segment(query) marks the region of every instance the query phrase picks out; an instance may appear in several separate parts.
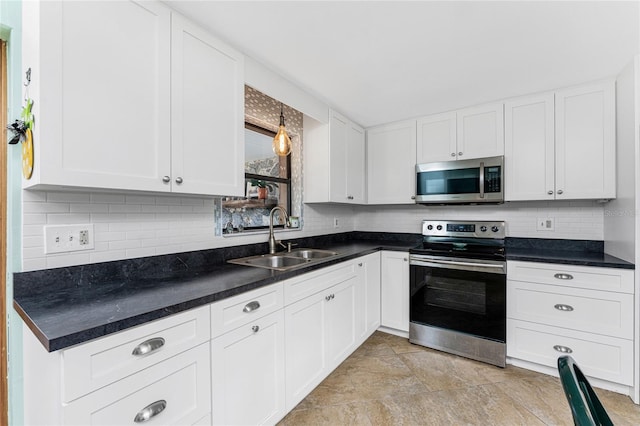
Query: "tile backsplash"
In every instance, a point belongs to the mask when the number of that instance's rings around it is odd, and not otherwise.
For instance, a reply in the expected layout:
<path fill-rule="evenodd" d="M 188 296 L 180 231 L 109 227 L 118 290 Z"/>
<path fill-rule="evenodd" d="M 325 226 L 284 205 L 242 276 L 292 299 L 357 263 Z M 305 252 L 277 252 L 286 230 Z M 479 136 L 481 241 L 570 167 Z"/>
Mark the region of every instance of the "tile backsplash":
<path fill-rule="evenodd" d="M 214 199 L 171 195 L 148 195 L 75 192 L 23 191 L 23 271 L 132 258 L 261 242 L 268 238 L 264 233 L 229 237 L 215 236 Z M 522 202 L 491 206 L 439 206 L 435 207 L 413 206 L 364 206 L 305 204 L 303 210 L 303 230 L 278 233 L 278 238 L 289 239 L 355 230 L 369 231 L 419 233 L 421 219 L 456 219 L 505 220 L 507 224 L 507 235 L 514 237 L 603 240 L 603 212 L 606 205 L 585 201 L 581 202 Z M 44 224 L 79 224 L 93 223 L 95 228 L 95 250 L 44 255 Z M 555 231 L 536 231 L 536 222 L 538 217 L 554 217 Z M 338 219 L 338 228 L 334 227 L 334 218 Z"/>

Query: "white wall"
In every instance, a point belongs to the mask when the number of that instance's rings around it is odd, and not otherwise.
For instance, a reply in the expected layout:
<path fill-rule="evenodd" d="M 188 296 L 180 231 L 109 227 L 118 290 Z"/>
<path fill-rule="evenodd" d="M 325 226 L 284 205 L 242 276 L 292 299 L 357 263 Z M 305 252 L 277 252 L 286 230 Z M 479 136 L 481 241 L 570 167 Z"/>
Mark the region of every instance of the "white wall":
<path fill-rule="evenodd" d="M 637 203 L 636 189 L 637 173 L 636 162 L 640 151 L 638 129 L 639 124 L 637 99 L 638 93 L 639 63 L 640 59 L 636 57 L 617 77 L 616 86 L 616 104 L 617 170 L 617 198 L 613 200 L 605 207 L 604 216 L 604 234 L 606 238 L 605 247 L 606 252 L 630 262 L 635 262 L 636 229 Z"/>

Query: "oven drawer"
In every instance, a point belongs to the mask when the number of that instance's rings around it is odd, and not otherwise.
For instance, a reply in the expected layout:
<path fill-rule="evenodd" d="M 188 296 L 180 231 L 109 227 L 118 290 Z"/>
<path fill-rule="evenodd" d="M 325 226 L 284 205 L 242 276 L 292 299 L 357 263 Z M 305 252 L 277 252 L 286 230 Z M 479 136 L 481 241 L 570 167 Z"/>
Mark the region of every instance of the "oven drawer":
<path fill-rule="evenodd" d="M 514 261 L 507 261 L 507 278 L 511 280 L 589 289 L 634 294 L 634 270 L 582 266 Z"/>
<path fill-rule="evenodd" d="M 586 375 L 596 378 L 630 386 L 633 385 L 633 341 L 582 332 L 523 321 L 508 319 L 507 324 L 507 356 L 551 367 L 557 369 L 557 358 L 568 353 L 574 358 Z"/>
<path fill-rule="evenodd" d="M 628 339 L 633 339 L 633 321 L 634 315 L 633 294 L 607 292 L 508 280 L 507 285 L 507 317 L 511 318 L 581 331 Z"/>

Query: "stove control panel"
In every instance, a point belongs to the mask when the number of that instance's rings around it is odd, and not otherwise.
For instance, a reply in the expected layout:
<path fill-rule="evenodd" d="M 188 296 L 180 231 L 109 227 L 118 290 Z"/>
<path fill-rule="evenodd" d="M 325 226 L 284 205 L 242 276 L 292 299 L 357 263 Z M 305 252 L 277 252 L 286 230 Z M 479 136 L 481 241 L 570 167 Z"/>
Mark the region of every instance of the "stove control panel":
<path fill-rule="evenodd" d="M 497 238 L 501 239 L 505 238 L 505 221 L 451 221 L 429 220 L 422 221 L 422 234 L 426 236 L 441 236 L 458 237 L 481 238 Z"/>

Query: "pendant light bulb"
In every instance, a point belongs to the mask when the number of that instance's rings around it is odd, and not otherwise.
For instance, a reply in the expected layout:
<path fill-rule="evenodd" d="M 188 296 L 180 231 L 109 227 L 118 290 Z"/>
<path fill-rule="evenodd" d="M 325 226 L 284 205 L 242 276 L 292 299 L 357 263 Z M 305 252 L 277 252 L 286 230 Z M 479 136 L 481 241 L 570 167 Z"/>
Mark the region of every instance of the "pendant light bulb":
<path fill-rule="evenodd" d="M 285 127 L 285 123 L 283 113 L 283 107 L 281 103 L 281 108 L 280 123 L 278 131 L 273 141 L 273 150 L 276 155 L 281 156 L 288 156 L 291 152 L 291 142 L 290 138 L 287 133 Z"/>

